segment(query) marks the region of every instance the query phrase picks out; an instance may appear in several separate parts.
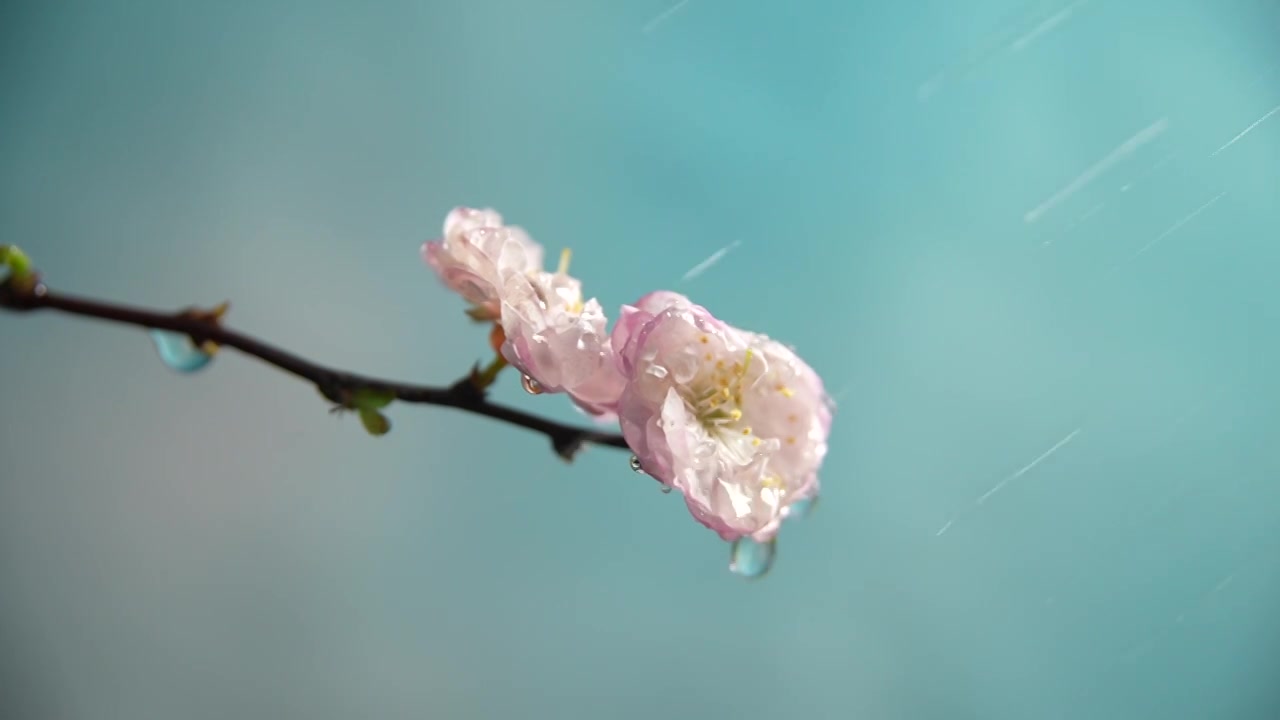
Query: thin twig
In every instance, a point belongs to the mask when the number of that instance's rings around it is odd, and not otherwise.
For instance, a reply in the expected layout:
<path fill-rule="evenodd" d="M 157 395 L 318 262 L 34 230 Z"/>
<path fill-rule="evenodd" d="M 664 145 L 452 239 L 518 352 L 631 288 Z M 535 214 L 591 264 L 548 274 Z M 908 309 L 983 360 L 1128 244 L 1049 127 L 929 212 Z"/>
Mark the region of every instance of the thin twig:
<path fill-rule="evenodd" d="M 209 341 L 221 347 L 231 347 L 315 384 L 324 398 L 347 408 L 356 392 L 365 391 L 390 395 L 403 402 L 445 406 L 481 415 L 541 433 L 549 438 L 557 455 L 568 461 L 586 443 L 624 449 L 629 447 L 620 435 L 567 425 L 488 401 L 485 391 L 466 377 L 447 387 L 410 384 L 369 377 L 324 366 L 252 337 L 221 326 L 220 313 L 191 309 L 175 313 L 167 313 L 52 292 L 41 282 L 19 284 L 8 280 L 0 284 L 0 308 L 13 311 L 55 310 L 70 314 L 188 335 L 198 346 Z"/>

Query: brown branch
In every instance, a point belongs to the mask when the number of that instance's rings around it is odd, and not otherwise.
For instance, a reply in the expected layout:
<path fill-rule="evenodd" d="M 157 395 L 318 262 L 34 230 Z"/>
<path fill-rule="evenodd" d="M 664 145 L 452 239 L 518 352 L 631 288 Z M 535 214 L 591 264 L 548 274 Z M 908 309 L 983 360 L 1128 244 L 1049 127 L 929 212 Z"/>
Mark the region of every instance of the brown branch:
<path fill-rule="evenodd" d="M 324 366 L 252 337 L 223 327 L 220 322 L 220 313 L 192 309 L 174 313 L 160 312 L 56 293 L 34 278 L 15 283 L 11 278 L 0 283 L 0 308 L 11 311 L 55 310 L 75 315 L 188 335 L 198 346 L 210 341 L 218 346 L 231 347 L 315 384 L 324 397 L 342 407 L 350 407 L 354 395 L 362 390 L 391 396 L 403 402 L 445 406 L 485 416 L 544 434 L 549 438 L 556 454 L 567 461 L 586 443 L 624 449 L 629 447 L 620 435 L 566 425 L 515 409 L 489 402 L 485 391 L 468 376 L 448 387 L 415 385 L 369 377 Z"/>

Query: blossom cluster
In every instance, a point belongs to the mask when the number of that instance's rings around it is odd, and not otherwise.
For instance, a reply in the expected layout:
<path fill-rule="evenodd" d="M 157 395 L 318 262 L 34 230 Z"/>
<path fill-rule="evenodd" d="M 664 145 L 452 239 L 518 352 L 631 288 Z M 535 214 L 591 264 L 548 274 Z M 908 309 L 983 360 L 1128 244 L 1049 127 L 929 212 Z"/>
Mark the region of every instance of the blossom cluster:
<path fill-rule="evenodd" d="M 734 327 L 679 293 L 657 290 L 624 307 L 611 331 L 599 300 L 584 299 L 581 282 L 568 274 L 570 252 L 564 251 L 555 272 L 544 270 L 544 249 L 521 228 L 504 224 L 502 216 L 492 209 L 456 208 L 446 216 L 442 238 L 424 244 L 422 257 L 446 285 L 469 302 L 468 314 L 475 320 L 496 324 L 502 358 L 523 374 L 526 390 L 564 395 L 599 422 L 617 422 L 639 468 L 682 495 L 693 517 L 728 541 L 772 542 L 782 521 L 816 498 L 832 417 L 832 404 L 817 373 L 789 347 L 764 335 Z"/>

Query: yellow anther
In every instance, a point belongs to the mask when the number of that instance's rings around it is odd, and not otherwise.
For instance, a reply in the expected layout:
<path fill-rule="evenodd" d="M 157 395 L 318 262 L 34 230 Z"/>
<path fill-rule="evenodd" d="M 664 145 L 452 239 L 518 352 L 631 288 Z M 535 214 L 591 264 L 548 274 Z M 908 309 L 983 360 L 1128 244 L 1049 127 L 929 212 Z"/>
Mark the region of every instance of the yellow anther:
<path fill-rule="evenodd" d="M 789 414 L 787 418 L 788 422 L 797 422 L 798 418 L 796 414 Z"/>
<path fill-rule="evenodd" d="M 754 446 L 758 446 L 761 444 L 761 440 L 758 438 L 753 438 L 752 441 L 752 445 Z"/>
<path fill-rule="evenodd" d="M 721 370 L 725 369 L 725 364 L 723 360 L 718 360 L 715 365 L 716 369 Z"/>
<path fill-rule="evenodd" d="M 796 444 L 796 438 L 794 437 L 787 437 L 786 439 L 786 443 L 792 445 Z"/>
<path fill-rule="evenodd" d="M 780 479 L 778 477 L 770 475 L 762 478 L 761 485 L 766 488 L 771 489 L 775 489 L 780 488 L 782 484 Z"/>
<path fill-rule="evenodd" d="M 742 411 L 738 408 L 733 408 L 729 414 L 731 419 L 734 421 L 740 420 L 742 416 Z"/>
<path fill-rule="evenodd" d="M 745 436 L 751 434 L 751 428 L 747 427 L 742 430 L 742 434 Z"/>
<path fill-rule="evenodd" d="M 709 339 L 706 335 L 702 335 L 699 341 L 703 344 L 707 344 L 709 343 Z"/>
<path fill-rule="evenodd" d="M 723 387 L 719 393 L 726 399 L 732 398 L 732 393 L 728 387 Z"/>
<path fill-rule="evenodd" d="M 572 253 L 571 249 L 566 247 L 562 251 L 560 257 L 557 273 L 562 275 L 567 274 L 570 264 Z"/>

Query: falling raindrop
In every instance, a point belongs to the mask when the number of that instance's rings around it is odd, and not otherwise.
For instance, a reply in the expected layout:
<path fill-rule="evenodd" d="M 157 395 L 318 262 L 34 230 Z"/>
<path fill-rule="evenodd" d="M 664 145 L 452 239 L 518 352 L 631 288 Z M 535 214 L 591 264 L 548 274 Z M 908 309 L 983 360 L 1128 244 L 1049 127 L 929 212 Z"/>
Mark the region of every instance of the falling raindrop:
<path fill-rule="evenodd" d="M 150 334 L 162 362 L 168 367 L 179 372 L 192 373 L 204 368 L 212 359 L 213 355 L 195 344 L 189 336 L 184 334 L 157 330 L 151 330 Z"/>
<path fill-rule="evenodd" d="M 533 378 L 527 375 L 522 375 L 522 385 L 525 391 L 532 395 L 542 394 L 544 392 L 540 384 Z"/>
<path fill-rule="evenodd" d="M 731 548 L 731 560 L 729 568 L 731 572 L 740 576 L 753 579 L 762 577 L 769 572 L 774 562 L 776 554 L 776 538 L 764 543 L 757 542 L 747 537 L 742 537 L 732 543 Z"/>

